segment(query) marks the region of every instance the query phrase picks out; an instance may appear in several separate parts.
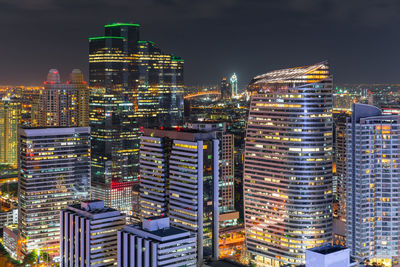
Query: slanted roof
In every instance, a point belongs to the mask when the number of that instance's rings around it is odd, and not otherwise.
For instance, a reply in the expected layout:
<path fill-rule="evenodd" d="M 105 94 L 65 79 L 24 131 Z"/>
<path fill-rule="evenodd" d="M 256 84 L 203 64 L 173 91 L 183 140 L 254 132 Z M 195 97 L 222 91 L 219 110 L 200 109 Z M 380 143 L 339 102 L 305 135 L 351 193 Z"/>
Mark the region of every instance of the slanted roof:
<path fill-rule="evenodd" d="M 324 62 L 317 63 L 312 65 L 297 67 L 278 70 L 273 71 L 254 77 L 251 83 L 255 84 L 277 82 L 287 80 L 302 78 L 308 74 L 310 74 L 315 71 L 319 69 L 326 69 L 328 65 L 328 61 L 322 61 Z M 326 75 L 321 75 L 324 76 Z"/>

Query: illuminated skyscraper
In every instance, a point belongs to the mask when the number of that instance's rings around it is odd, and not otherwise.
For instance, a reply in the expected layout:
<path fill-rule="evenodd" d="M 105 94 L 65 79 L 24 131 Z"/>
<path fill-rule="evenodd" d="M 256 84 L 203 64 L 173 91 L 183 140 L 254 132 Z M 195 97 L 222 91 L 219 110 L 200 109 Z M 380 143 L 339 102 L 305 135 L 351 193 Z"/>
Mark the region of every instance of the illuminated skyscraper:
<path fill-rule="evenodd" d="M 184 62 L 181 58 L 168 54 L 163 53 L 152 41 L 139 41 L 137 52 L 134 56 L 133 68 L 136 68 L 135 73 L 137 76 L 137 84 L 135 90 L 137 93 L 137 98 L 135 102 L 136 110 L 135 114 L 138 118 L 139 125 L 145 127 L 157 127 L 162 126 L 167 127 L 183 125 L 183 95 L 184 91 L 183 84 L 183 66 Z"/>
<path fill-rule="evenodd" d="M 222 122 L 194 122 L 192 123 L 187 123 L 186 126 L 188 128 L 200 131 L 215 131 L 218 138 L 220 142 L 220 157 L 221 165 L 220 163 L 219 184 L 219 208 L 220 214 L 225 213 L 229 213 L 235 210 L 234 203 L 234 139 L 234 135 L 226 132 L 226 123 Z"/>
<path fill-rule="evenodd" d="M 132 158 L 133 147 L 129 142 L 134 142 L 137 137 L 132 135 L 132 104 L 122 101 L 121 97 L 117 94 L 106 94 L 104 90 L 96 89 L 92 89 L 90 104 L 90 121 L 92 142 L 91 143 L 92 151 L 91 163 L 92 181 L 92 198 L 103 200 L 106 206 L 114 208 L 124 212 L 128 215 L 132 216 L 134 197 L 132 193 L 132 188 L 137 182 L 137 176 Z"/>
<path fill-rule="evenodd" d="M 89 127 L 69 128 L 55 127 L 57 128 L 23 128 L 19 130 L 20 149 L 19 154 L 20 159 L 19 173 L 18 226 L 20 242 L 20 253 L 24 256 L 33 250 L 46 251 L 52 256 L 59 256 L 60 226 L 60 210 L 66 208 L 66 206 L 80 200 L 89 198 L 90 182 L 90 131 Z"/>
<path fill-rule="evenodd" d="M 246 234 L 246 247 L 251 256 L 251 261 L 260 266 L 278 266 L 282 264 L 305 264 L 305 250 L 331 241 L 332 237 L 332 79 L 327 61 L 313 65 L 274 71 L 254 77 L 250 85 L 254 92 L 251 99 L 246 135 L 244 166 L 244 214 Z"/>
<path fill-rule="evenodd" d="M 131 91 L 136 81 L 131 75 L 131 68 L 132 56 L 136 49 L 137 43 L 139 39 L 139 24 L 123 23 L 112 23 L 104 26 L 105 30 L 105 36 L 95 37 L 89 38 L 89 82 L 91 87 L 104 88 L 115 91 Z"/>
<path fill-rule="evenodd" d="M 399 215 L 400 195 L 399 191 L 400 181 L 400 166 L 399 151 L 400 129 L 400 117 L 397 115 L 383 116 L 381 112 L 377 107 L 361 104 L 353 104 L 351 119 L 347 119 L 346 140 L 347 175 L 346 208 L 346 222 L 347 246 L 351 249 L 351 253 L 360 263 L 369 260 L 371 264 L 376 263 L 380 266 L 392 266 L 398 259 L 400 247 L 399 241 L 400 235 Z"/>
<path fill-rule="evenodd" d="M 238 93 L 238 80 L 236 75 L 235 73 L 231 76 L 230 80 L 231 88 L 231 94 L 232 96 L 236 96 Z"/>
<path fill-rule="evenodd" d="M 131 67 L 132 60 L 139 37 L 139 24 L 119 23 L 105 25 L 105 36 L 89 38 L 89 78 L 91 91 L 90 102 L 90 121 L 92 141 L 92 186 L 93 198 L 103 200 L 106 206 L 123 211 L 130 217 L 139 217 L 135 210 L 139 207 L 136 200 L 138 193 L 135 186 L 138 182 L 138 167 L 139 129 L 136 119 L 134 118 L 135 110 L 133 105 L 134 101 L 134 85 L 136 84 Z"/>
<path fill-rule="evenodd" d="M 4 98 L 0 100 L 0 165 L 4 164 L 9 166 L 11 168 L 17 168 L 18 158 L 18 127 L 20 126 L 21 118 L 21 103 L 16 99 Z"/>
<path fill-rule="evenodd" d="M 138 217 L 137 189 L 138 181 L 138 159 L 140 127 L 165 126 L 175 126 L 182 125 L 183 109 L 183 59 L 164 53 L 150 41 L 139 41 L 139 24 L 121 23 L 105 24 L 105 36 L 89 38 L 89 77 L 91 90 L 90 117 L 90 123 L 92 131 L 92 172 L 94 192 L 93 197 L 103 199 L 106 205 L 120 210 L 122 205 L 133 217 Z"/>
<path fill-rule="evenodd" d="M 88 126 L 88 103 L 89 92 L 85 81 L 83 81 L 83 75 L 81 71 L 77 69 L 74 69 L 71 74 L 71 80 L 64 84 L 60 80 L 59 70 L 51 69 L 44 84 L 44 88 L 41 92 L 39 99 L 37 113 L 38 111 L 38 126 L 42 127 L 53 126 L 73 127 L 74 126 Z"/>
<path fill-rule="evenodd" d="M 140 187 L 140 205 L 142 218 L 153 216 L 159 216 L 168 213 L 171 221 L 170 225 L 196 233 L 198 262 L 200 264 L 203 258 L 209 256 L 218 259 L 218 236 L 219 230 L 218 189 L 219 167 L 219 141 L 216 136 L 216 132 L 204 132 L 189 130 L 169 130 L 143 129 L 144 133 L 141 138 L 140 165 L 141 182 Z"/>

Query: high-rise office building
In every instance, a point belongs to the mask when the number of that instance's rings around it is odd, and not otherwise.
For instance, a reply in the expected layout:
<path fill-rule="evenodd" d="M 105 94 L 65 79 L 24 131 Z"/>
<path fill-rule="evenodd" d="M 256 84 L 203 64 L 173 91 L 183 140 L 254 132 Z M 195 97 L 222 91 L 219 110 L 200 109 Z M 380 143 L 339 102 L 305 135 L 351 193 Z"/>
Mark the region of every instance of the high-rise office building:
<path fill-rule="evenodd" d="M 156 267 L 179 266 L 185 267 L 196 266 L 196 237 L 189 231 L 170 226 L 169 217 L 150 217 L 142 219 L 142 223 L 128 226 L 118 232 L 118 266 L 124 267 L 137 266 L 149 267 L 152 266 Z"/>
<path fill-rule="evenodd" d="M 22 86 L 15 89 L 20 92 L 19 102 L 21 103 L 21 127 L 29 127 L 34 125 L 38 125 L 38 105 L 39 101 L 40 93 L 45 87 L 26 87 Z"/>
<path fill-rule="evenodd" d="M 93 198 L 104 200 L 105 205 L 122 211 L 130 217 L 138 217 L 134 209 L 138 204 L 134 198 L 138 193 L 134 189 L 138 182 L 138 142 L 139 128 L 134 116 L 133 97 L 133 89 L 136 82 L 132 75 L 131 66 L 132 59 L 139 37 L 139 24 L 121 23 L 105 25 L 105 36 L 89 38 L 89 79 L 91 91 L 90 102 L 90 121 L 92 141 L 92 186 Z"/>
<path fill-rule="evenodd" d="M 219 213 L 227 213 L 231 212 L 235 210 L 234 203 L 234 190 L 235 192 L 234 183 L 234 135 L 227 132 L 225 122 L 214 122 L 197 122 L 187 123 L 186 126 L 188 128 L 200 131 L 215 131 L 218 138 L 220 142 L 220 163 L 219 186 Z"/>
<path fill-rule="evenodd" d="M 132 155 L 136 150 L 132 144 L 135 140 L 136 136 L 132 135 L 132 115 L 131 104 L 124 101 L 116 94 L 105 93 L 105 90 L 97 89 L 92 89 L 91 95 L 90 106 L 91 146 L 92 198 L 103 200 L 106 206 L 122 211 L 130 217 L 135 216 L 133 213 L 134 202 L 132 189 L 138 182 Z"/>
<path fill-rule="evenodd" d="M 139 41 L 132 65 L 137 76 L 137 83 L 135 89 L 136 94 L 135 105 L 135 113 L 138 118 L 139 125 L 143 127 L 157 127 L 161 126 L 166 127 L 181 126 L 183 123 L 183 96 L 184 92 L 183 83 L 183 68 L 184 60 L 178 57 L 164 53 L 158 48 L 154 42 L 148 41 Z"/>
<path fill-rule="evenodd" d="M 58 128 L 20 128 L 19 133 L 20 148 L 19 153 L 19 171 L 18 228 L 21 247 L 20 251 L 23 256 L 34 250 L 45 251 L 52 256 L 59 256 L 60 220 L 59 212 L 69 204 L 89 197 L 90 183 L 90 131 L 89 127 L 69 128 Z"/>
<path fill-rule="evenodd" d="M 41 91 L 37 108 L 38 116 L 37 126 L 45 127 L 50 126 L 75 127 L 76 126 L 88 126 L 88 116 L 89 92 L 85 81 L 83 81 L 83 75 L 81 71 L 77 69 L 74 69 L 71 74 L 71 80 L 66 83 L 61 83 L 59 72 L 55 69 L 51 69 L 48 74 L 47 79 L 44 83 L 44 89 Z"/>
<path fill-rule="evenodd" d="M 400 118 L 398 115 L 384 116 L 377 107 L 361 104 L 353 104 L 351 119 L 348 119 L 346 136 L 347 178 L 346 205 L 346 223 L 347 245 L 351 249 L 351 253 L 360 263 L 367 259 L 371 264 L 376 263 L 389 266 L 398 260 L 400 230 L 399 219 L 399 203 L 400 197 L 399 188 L 400 184 L 399 163 Z"/>
<path fill-rule="evenodd" d="M 231 90 L 231 94 L 232 96 L 236 96 L 238 93 L 238 82 L 237 75 L 235 73 L 231 76 L 230 80 Z"/>
<path fill-rule="evenodd" d="M 171 140 L 161 137 L 146 135 L 141 135 L 140 152 L 139 160 L 140 164 L 140 206 L 141 218 L 160 216 L 168 214 L 168 185 L 169 167 L 168 158 L 170 154 L 171 146 Z"/>
<path fill-rule="evenodd" d="M 89 77 L 91 90 L 90 117 L 90 124 L 92 131 L 92 175 L 94 198 L 102 199 L 111 207 L 125 211 L 134 218 L 138 218 L 138 159 L 140 127 L 165 126 L 177 126 L 182 124 L 181 120 L 183 109 L 183 60 L 175 56 L 163 53 L 151 41 L 139 41 L 139 24 L 125 23 L 114 23 L 105 25 L 105 36 L 89 38 Z"/>
<path fill-rule="evenodd" d="M 68 84 L 77 91 L 77 111 L 78 115 L 77 120 L 77 126 L 81 127 L 85 127 L 89 126 L 89 104 L 90 92 L 87 84 L 84 80 L 83 74 L 80 69 L 73 69 L 70 75 L 70 80 L 66 82 Z"/>
<path fill-rule="evenodd" d="M 64 210 L 60 212 L 61 229 L 60 236 L 60 245 L 61 267 L 86 266 L 113 266 L 117 265 L 117 232 L 126 225 L 126 219 L 124 214 L 117 210 L 104 206 L 104 202 L 89 200 L 76 204 L 70 205 Z"/>
<path fill-rule="evenodd" d="M 220 83 L 220 89 L 219 87 L 221 94 L 221 99 L 223 100 L 227 100 L 231 99 L 232 95 L 232 91 L 229 83 L 226 77 L 223 77 Z"/>
<path fill-rule="evenodd" d="M 132 91 L 136 82 L 134 78 L 131 74 L 132 57 L 136 49 L 137 43 L 139 39 L 139 31 L 140 25 L 131 23 L 113 23 L 104 26 L 105 36 L 95 37 L 89 38 L 89 82 L 91 87 L 100 88 L 106 88 L 109 90 L 127 93 L 127 91 Z"/>
<path fill-rule="evenodd" d="M 305 250 L 331 241 L 332 237 L 332 79 L 327 61 L 313 65 L 274 71 L 254 77 L 250 85 L 254 91 L 251 100 L 246 133 L 244 164 L 244 215 L 246 234 L 246 247 L 251 256 L 251 261 L 260 266 L 278 266 L 282 264 L 300 265 L 305 263 Z"/>
<path fill-rule="evenodd" d="M 141 140 L 140 166 L 141 172 L 140 199 L 142 216 L 154 215 L 158 216 L 168 207 L 168 214 L 173 226 L 196 233 L 198 261 L 199 265 L 204 257 L 218 258 L 218 224 L 219 220 L 218 201 L 219 155 L 219 141 L 215 132 L 204 132 L 189 130 L 161 130 L 144 128 Z M 165 206 L 165 200 L 169 202 Z"/>
<path fill-rule="evenodd" d="M 18 160 L 18 128 L 21 122 L 21 106 L 20 102 L 16 99 L 5 98 L 0 99 L 0 164 L 9 166 L 11 168 L 17 168 Z"/>

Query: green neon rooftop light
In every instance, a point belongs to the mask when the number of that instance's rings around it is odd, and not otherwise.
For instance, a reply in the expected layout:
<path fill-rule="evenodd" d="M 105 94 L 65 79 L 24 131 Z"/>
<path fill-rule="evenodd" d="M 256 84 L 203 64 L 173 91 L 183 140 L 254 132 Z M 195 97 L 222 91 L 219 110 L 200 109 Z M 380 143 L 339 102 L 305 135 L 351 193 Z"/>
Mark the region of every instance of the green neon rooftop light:
<path fill-rule="evenodd" d="M 156 44 L 152 41 L 138 41 L 138 43 L 149 43 L 154 45 Z"/>
<path fill-rule="evenodd" d="M 184 60 L 182 58 L 174 56 L 173 54 L 171 57 L 172 62 L 173 61 L 179 61 L 184 62 Z"/>
<path fill-rule="evenodd" d="M 124 37 L 108 36 L 101 36 L 97 37 L 90 37 L 89 40 L 94 40 L 109 39 L 125 39 Z"/>
<path fill-rule="evenodd" d="M 129 26 L 140 27 L 140 24 L 124 23 L 114 23 L 110 24 L 104 25 L 104 27 L 112 27 L 125 26 Z"/>

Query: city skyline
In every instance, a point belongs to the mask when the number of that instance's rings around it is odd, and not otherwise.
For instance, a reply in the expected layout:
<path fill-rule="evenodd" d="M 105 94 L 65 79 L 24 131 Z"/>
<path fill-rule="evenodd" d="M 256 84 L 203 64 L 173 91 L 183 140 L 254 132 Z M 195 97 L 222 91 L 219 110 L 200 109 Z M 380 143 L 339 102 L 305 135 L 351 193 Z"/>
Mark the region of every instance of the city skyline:
<path fill-rule="evenodd" d="M 400 267 L 400 149 L 400 83 L 398 76 L 395 26 L 399 22 L 400 3 L 390 0 L 349 0 L 342 4 L 332 0 L 203 0 L 199 1 L 169 0 L 130 1 L 74 0 L 0 1 L 0 27 L 6 27 L 0 47 L 3 51 L 0 86 L 0 266 L 119 266 L 200 267 L 204 266 L 299 267 Z"/>
<path fill-rule="evenodd" d="M 142 39 L 154 41 L 168 53 L 173 52 L 181 56 L 186 62 L 187 84 L 205 84 L 211 82 L 216 83 L 223 77 L 237 73 L 240 87 L 246 86 L 253 75 L 264 73 L 275 68 L 284 68 L 293 65 L 302 65 L 327 59 L 336 67 L 332 70 L 337 82 L 397 82 L 397 54 L 395 28 L 398 19 L 394 14 L 400 7 L 395 1 L 389 1 L 379 4 L 375 1 L 363 5 L 357 0 L 347 1 L 342 7 L 330 0 L 310 1 L 303 0 L 274 2 L 222 0 L 214 2 L 206 1 L 195 3 L 191 6 L 183 1 L 152 1 L 146 4 L 133 2 L 115 1 L 107 4 L 99 1 L 81 2 L 61 2 L 48 0 L 33 4 L 26 1 L 20 3 L 9 3 L 1 2 L 0 19 L 6 38 L 0 47 L 5 52 L 1 69 L 4 84 L 39 84 L 44 78 L 44 74 L 51 68 L 58 68 L 62 74 L 73 68 L 80 68 L 87 76 L 87 49 L 84 43 L 86 38 L 94 34 L 101 34 L 98 26 L 114 22 L 132 22 L 142 24 L 147 29 Z M 151 18 L 146 16 L 148 12 L 155 14 Z M 216 63 L 208 67 L 209 59 Z"/>

